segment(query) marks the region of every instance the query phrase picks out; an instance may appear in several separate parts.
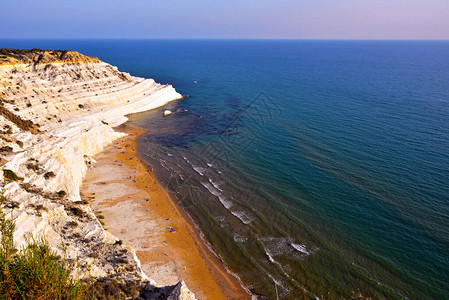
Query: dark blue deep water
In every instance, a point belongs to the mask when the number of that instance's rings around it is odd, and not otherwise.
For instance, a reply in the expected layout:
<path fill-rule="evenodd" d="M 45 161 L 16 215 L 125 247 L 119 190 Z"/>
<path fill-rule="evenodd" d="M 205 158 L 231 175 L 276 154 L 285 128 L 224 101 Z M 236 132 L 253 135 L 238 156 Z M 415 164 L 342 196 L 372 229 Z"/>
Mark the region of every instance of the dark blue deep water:
<path fill-rule="evenodd" d="M 192 96 L 166 106 L 176 113 L 164 118 L 161 109 L 132 116 L 130 124 L 150 131 L 139 139 L 139 156 L 154 167 L 160 181 L 199 226 L 206 239 L 226 264 L 255 293 L 274 299 L 277 285 L 281 299 L 346 298 L 357 292 L 375 299 L 449 299 L 449 42 L 423 41 L 303 41 L 185 40 L 0 40 L 0 47 L 73 49 L 101 59 L 133 75 L 152 78 L 161 83 L 172 83 L 180 93 Z"/>

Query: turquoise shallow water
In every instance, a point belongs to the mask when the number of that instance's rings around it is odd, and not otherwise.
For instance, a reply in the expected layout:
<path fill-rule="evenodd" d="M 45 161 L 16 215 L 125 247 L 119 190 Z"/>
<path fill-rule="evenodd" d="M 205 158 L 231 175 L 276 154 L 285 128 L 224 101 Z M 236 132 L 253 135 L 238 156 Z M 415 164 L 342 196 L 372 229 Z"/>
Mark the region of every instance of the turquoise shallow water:
<path fill-rule="evenodd" d="M 164 108 L 132 116 L 131 125 L 152 130 L 139 140 L 139 155 L 154 167 L 160 180 L 201 228 L 204 235 L 225 263 L 256 293 L 273 298 L 277 284 L 282 299 L 349 296 L 357 290 L 376 299 L 449 299 L 449 133 L 449 42 L 383 41 L 262 41 L 158 40 L 0 40 L 0 47 L 73 49 L 96 56 L 134 75 L 153 78 L 162 83 L 171 82 L 180 93 L 192 96 L 170 104 L 166 107 L 177 112 L 165 118 L 161 117 Z"/>

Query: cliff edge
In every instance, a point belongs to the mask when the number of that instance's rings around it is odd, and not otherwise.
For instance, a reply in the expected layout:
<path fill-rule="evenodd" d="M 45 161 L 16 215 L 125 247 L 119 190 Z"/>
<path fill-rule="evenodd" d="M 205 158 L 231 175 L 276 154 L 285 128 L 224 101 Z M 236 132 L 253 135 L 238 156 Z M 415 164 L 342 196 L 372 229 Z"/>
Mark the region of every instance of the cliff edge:
<path fill-rule="evenodd" d="M 172 287 L 159 287 L 144 274 L 134 250 L 120 241 L 105 230 L 89 206 L 89 199 L 80 197 L 80 186 L 85 172 L 94 161 L 90 158 L 122 135 L 111 128 L 127 121 L 125 115 L 155 108 L 182 97 L 171 85 L 161 85 L 150 79 L 135 77 L 93 57 L 89 57 L 73 51 L 34 49 L 30 50 L 0 49 L 0 163 L 3 170 L 0 174 L 0 180 L 4 181 L 5 211 L 11 211 L 16 223 L 14 237 L 17 249 L 31 238 L 45 237 L 55 251 L 62 254 L 60 245 L 64 244 L 66 260 L 77 261 L 78 268 L 73 275 L 80 278 L 91 276 L 106 286 L 117 283 L 134 286 L 134 293 L 157 296 L 165 299 L 195 299 L 182 281 Z"/>
<path fill-rule="evenodd" d="M 92 57 L 86 56 L 80 53 L 75 51 L 63 50 L 46 50 L 35 48 L 30 50 L 28 49 L 16 49 L 2 48 L 0 51 L 0 65 L 7 64 L 36 64 L 59 63 L 74 63 L 97 62 L 101 61 L 96 57 Z"/>

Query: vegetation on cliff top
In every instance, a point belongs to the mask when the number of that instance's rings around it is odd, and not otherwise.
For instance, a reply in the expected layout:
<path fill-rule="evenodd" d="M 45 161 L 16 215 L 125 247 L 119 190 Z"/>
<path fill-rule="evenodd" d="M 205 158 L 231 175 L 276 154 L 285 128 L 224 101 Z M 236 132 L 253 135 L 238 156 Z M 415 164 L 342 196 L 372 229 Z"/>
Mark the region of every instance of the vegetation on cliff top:
<path fill-rule="evenodd" d="M 5 64 L 18 64 L 22 63 L 33 64 L 42 64 L 62 62 L 65 63 L 96 62 L 100 60 L 96 57 L 91 57 L 78 53 L 80 52 L 65 50 L 48 50 L 36 48 L 30 49 L 20 49 L 0 48 L 0 65 Z"/>
<path fill-rule="evenodd" d="M 14 248 L 14 242 L 13 235 L 15 228 L 15 224 L 14 219 L 5 217 L 8 215 L 3 211 L 5 199 L 3 192 L 0 196 L 0 299 L 93 299 L 95 295 L 92 284 L 86 283 L 72 278 L 71 273 L 72 269 L 66 261 L 57 256 L 45 240 L 33 241 L 19 251 Z"/>
<path fill-rule="evenodd" d="M 45 239 L 33 239 L 19 250 L 15 248 L 13 235 L 16 225 L 11 210 L 11 200 L 5 198 L 4 189 L 0 187 L 0 299 L 17 300 L 21 299 L 58 300 L 86 300 L 133 299 L 137 300 L 150 299 L 179 299 L 181 287 L 180 283 L 172 286 L 160 287 L 153 286 L 150 281 L 142 280 L 137 273 L 132 276 L 127 276 L 124 271 L 104 277 L 98 278 L 77 279 L 72 276 L 73 270 L 78 267 L 76 261 L 58 256 Z M 120 249 L 123 241 L 119 240 L 114 243 L 113 247 L 117 249 L 113 257 L 113 264 L 126 263 L 126 259 L 119 254 L 125 249 Z M 78 222 L 72 221 L 67 223 L 67 227 L 79 227 Z M 66 246 L 62 243 L 60 249 L 65 253 Z M 36 208 L 43 207 L 39 204 Z"/>

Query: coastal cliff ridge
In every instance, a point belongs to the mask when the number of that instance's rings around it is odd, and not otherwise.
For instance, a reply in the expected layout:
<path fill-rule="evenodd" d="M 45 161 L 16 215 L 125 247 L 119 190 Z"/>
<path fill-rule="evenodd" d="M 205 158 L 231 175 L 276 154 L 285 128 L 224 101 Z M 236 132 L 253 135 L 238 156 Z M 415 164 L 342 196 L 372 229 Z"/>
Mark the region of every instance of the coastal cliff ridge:
<path fill-rule="evenodd" d="M 115 283 L 135 285 L 142 292 L 150 293 L 154 296 L 163 295 L 168 299 L 196 299 L 182 281 L 173 286 L 161 287 L 145 275 L 134 250 L 104 229 L 96 214 L 89 205 L 89 197 L 80 195 L 80 186 L 87 169 L 94 163 L 92 157 L 115 140 L 126 135 L 112 129 L 128 120 L 125 115 L 156 108 L 183 97 L 170 85 L 157 84 L 154 80 L 131 76 L 95 57 L 86 56 L 75 51 L 34 49 L 30 50 L 0 49 L 0 163 L 3 170 L 0 174 L 0 179 L 4 184 L 3 193 L 5 200 L 3 210 L 15 220 L 16 228 L 14 235 L 15 246 L 18 250 L 31 239 L 45 238 L 53 249 L 70 261 L 77 261 L 78 266 L 73 275 L 78 278 L 91 277 L 107 285 Z M 65 249 L 63 254 L 61 248 L 63 243 Z"/>
<path fill-rule="evenodd" d="M 97 62 L 101 61 L 96 57 L 90 57 L 82 54 L 76 51 L 62 50 L 47 50 L 35 48 L 30 50 L 31 49 L 18 49 L 2 48 L 0 51 L 0 65 L 7 64 L 37 64 L 60 63 L 74 63 Z"/>

